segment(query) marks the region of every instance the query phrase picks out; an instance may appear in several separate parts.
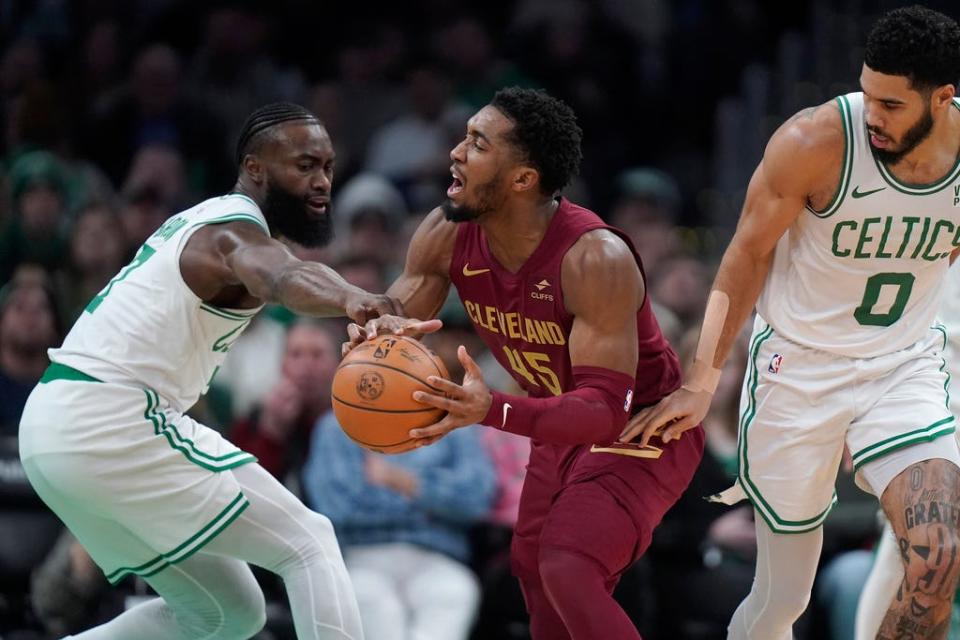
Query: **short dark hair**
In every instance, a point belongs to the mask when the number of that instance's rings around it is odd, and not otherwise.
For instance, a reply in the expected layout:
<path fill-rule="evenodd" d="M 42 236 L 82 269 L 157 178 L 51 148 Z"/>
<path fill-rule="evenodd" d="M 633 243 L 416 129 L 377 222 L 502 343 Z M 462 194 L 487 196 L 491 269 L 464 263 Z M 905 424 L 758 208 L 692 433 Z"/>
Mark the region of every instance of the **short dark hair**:
<path fill-rule="evenodd" d="M 265 105 L 252 112 L 245 121 L 238 139 L 236 150 L 236 161 L 238 166 L 242 164 L 244 158 L 248 153 L 255 152 L 263 140 L 265 133 L 273 127 L 285 122 L 297 120 L 312 121 L 321 124 L 320 118 L 302 106 L 297 104 L 286 102 L 278 102 Z"/>
<path fill-rule="evenodd" d="M 947 84 L 957 85 L 960 74 L 960 28 L 955 20 L 941 13 L 918 5 L 894 9 L 882 16 L 873 27 L 867 39 L 864 63 L 872 70 L 889 75 L 906 76 L 910 81 L 912 88 L 925 91 Z"/>
<path fill-rule="evenodd" d="M 516 87 L 498 90 L 489 104 L 502 113 L 515 124 L 508 136 L 509 140 L 524 156 L 524 161 L 529 162 L 540 174 L 541 191 L 546 195 L 552 195 L 566 186 L 578 172 L 582 157 L 581 146 L 582 133 L 573 111 L 566 103 L 549 95 L 545 91 Z"/>

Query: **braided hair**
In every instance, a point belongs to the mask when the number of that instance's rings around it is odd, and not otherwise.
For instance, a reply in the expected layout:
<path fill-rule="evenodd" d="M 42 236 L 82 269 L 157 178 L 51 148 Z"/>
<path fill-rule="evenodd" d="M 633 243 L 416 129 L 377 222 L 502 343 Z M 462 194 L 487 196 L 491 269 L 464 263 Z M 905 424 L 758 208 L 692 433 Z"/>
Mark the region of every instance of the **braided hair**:
<path fill-rule="evenodd" d="M 252 112 L 246 120 L 239 136 L 236 148 L 236 161 L 239 166 L 247 154 L 255 151 L 263 141 L 264 133 L 276 125 L 286 122 L 300 120 L 321 123 L 318 117 L 305 108 L 297 104 L 285 102 L 278 102 L 265 105 Z"/>

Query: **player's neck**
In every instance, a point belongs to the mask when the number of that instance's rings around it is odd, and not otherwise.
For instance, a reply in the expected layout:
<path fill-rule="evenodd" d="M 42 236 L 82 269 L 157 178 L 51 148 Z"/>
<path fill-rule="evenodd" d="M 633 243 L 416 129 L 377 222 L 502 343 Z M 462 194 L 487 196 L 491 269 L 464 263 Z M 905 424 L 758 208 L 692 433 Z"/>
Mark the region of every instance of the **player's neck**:
<path fill-rule="evenodd" d="M 263 204 L 263 199 L 258 189 L 247 184 L 242 175 L 237 180 L 235 184 L 229 193 L 241 194 L 251 199 L 262 209 Z"/>
<path fill-rule="evenodd" d="M 490 216 L 480 222 L 491 253 L 503 267 L 512 272 L 517 272 L 542 242 L 560 202 L 551 199 L 535 203 L 521 202 L 514 206 L 501 208 L 495 216 Z"/>
<path fill-rule="evenodd" d="M 928 184 L 936 182 L 948 174 L 954 166 L 960 153 L 960 112 L 951 106 L 948 112 L 942 117 L 936 120 L 928 136 L 912 150 L 894 164 L 887 166 L 898 179 L 912 184 Z"/>

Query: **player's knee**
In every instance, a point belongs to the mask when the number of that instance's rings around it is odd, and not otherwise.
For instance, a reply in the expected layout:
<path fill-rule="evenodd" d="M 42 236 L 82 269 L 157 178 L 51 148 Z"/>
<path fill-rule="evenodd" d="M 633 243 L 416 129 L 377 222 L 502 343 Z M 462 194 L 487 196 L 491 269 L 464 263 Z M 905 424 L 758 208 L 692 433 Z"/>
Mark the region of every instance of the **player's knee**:
<path fill-rule="evenodd" d="M 308 510 L 308 514 L 303 520 L 318 539 L 322 540 L 326 540 L 335 538 L 334 528 L 330 519 L 322 514 Z"/>
<path fill-rule="evenodd" d="M 239 613 L 229 624 L 229 630 L 227 634 L 222 636 L 224 640 L 231 639 L 247 639 L 252 638 L 260 632 L 264 627 L 266 623 L 266 611 L 263 607 L 262 609 L 249 610 Z"/>
<path fill-rule="evenodd" d="M 551 548 L 541 548 L 538 560 L 540 576 L 544 588 L 553 600 L 562 600 L 568 598 L 579 598 L 581 594 L 595 586 L 603 589 L 604 581 L 600 566 L 594 561 L 580 554 L 564 550 Z"/>
<path fill-rule="evenodd" d="M 908 590 L 926 606 L 952 601 L 960 578 L 960 530 L 953 524 L 930 523 L 909 531 L 906 539 L 901 538 L 900 544 L 901 556 L 904 562 L 905 583 Z"/>
<path fill-rule="evenodd" d="M 798 588 L 795 584 L 785 581 L 770 590 L 764 611 L 779 620 L 797 620 L 807 608 L 811 598 L 811 590 Z"/>
<path fill-rule="evenodd" d="M 262 591 L 258 590 L 245 594 L 243 598 L 233 603 L 229 611 L 225 611 L 225 633 L 215 637 L 225 639 L 246 639 L 251 638 L 261 631 L 266 623 L 266 604 Z"/>

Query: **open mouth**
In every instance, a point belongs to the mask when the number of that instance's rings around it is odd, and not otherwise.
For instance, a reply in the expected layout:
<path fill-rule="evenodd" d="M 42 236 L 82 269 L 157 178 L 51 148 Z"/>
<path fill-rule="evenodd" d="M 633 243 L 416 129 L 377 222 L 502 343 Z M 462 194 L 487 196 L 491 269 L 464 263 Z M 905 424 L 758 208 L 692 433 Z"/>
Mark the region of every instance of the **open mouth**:
<path fill-rule="evenodd" d="M 870 141 L 873 146 L 881 149 L 886 148 L 890 145 L 890 141 L 888 137 L 883 136 L 871 131 L 869 133 Z"/>
<path fill-rule="evenodd" d="M 446 193 L 448 197 L 452 198 L 462 192 L 464 188 L 464 184 L 461 178 L 453 168 L 451 168 L 451 172 L 453 180 Z"/>
<path fill-rule="evenodd" d="M 318 215 L 322 215 L 327 213 L 329 203 L 329 199 L 316 197 L 307 199 L 307 206 L 311 213 Z"/>

